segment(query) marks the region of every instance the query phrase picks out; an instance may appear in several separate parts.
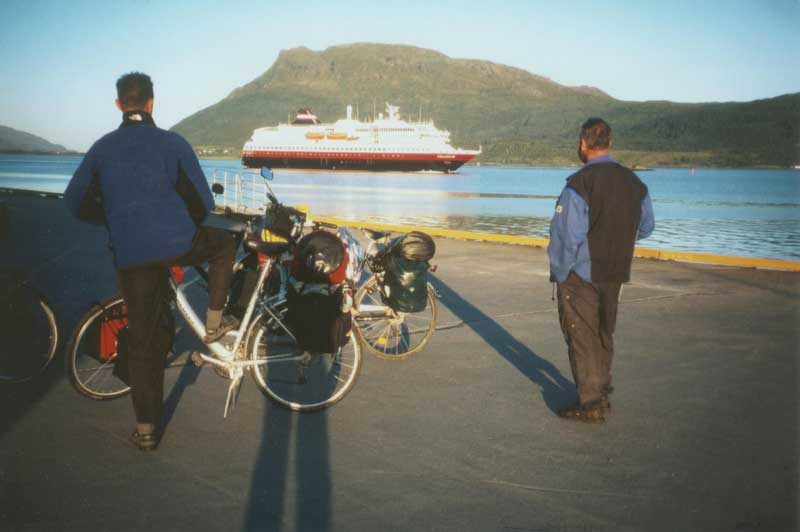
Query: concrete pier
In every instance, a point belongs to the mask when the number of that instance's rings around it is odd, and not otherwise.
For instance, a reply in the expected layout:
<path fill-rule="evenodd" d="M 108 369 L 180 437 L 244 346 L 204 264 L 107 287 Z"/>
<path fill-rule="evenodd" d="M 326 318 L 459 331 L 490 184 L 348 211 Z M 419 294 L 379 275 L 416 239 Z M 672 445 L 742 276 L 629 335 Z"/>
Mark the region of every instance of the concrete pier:
<path fill-rule="evenodd" d="M 333 408 L 316 414 L 294 415 L 270 403 L 250 380 L 244 384 L 237 407 L 227 419 L 221 418 L 227 385 L 214 371 L 186 364 L 187 354 L 200 345 L 183 331 L 176 340 L 177 355 L 166 376 L 166 431 L 158 452 L 143 454 L 126 443 L 134 423 L 130 398 L 98 403 L 77 395 L 64 375 L 62 352 L 47 372 L 29 384 L 0 386 L 0 530 L 92 530 L 535 531 L 793 531 L 798 527 L 798 331 L 800 320 L 800 273 L 635 259 L 632 283 L 624 288 L 616 338 L 613 409 L 605 425 L 586 425 L 557 418 L 553 410 L 575 401 L 574 387 L 548 279 L 547 255 L 541 248 L 437 239 L 435 283 L 442 294 L 438 330 L 426 350 L 401 363 L 366 356 L 361 376 L 353 391 Z M 0 268 L 19 267 L 50 300 L 59 318 L 63 343 L 88 305 L 117 291 L 105 230 L 73 221 L 58 198 L 5 194 L 9 216 L 8 237 L 0 242 Z"/>

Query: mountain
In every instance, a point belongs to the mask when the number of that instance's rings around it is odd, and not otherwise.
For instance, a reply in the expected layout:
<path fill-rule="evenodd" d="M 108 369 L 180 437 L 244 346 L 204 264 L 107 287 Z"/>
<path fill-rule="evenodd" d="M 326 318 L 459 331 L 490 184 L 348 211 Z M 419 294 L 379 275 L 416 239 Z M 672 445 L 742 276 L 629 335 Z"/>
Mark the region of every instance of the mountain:
<path fill-rule="evenodd" d="M 51 153 L 58 153 L 65 152 L 68 150 L 63 146 L 54 144 L 40 137 L 8 127 L 0 125 L 0 151 L 11 152 L 28 152 Z"/>
<path fill-rule="evenodd" d="M 186 137 L 200 152 L 213 153 L 226 149 L 237 154 L 255 128 L 287 121 L 297 108 L 311 107 L 324 123 L 343 118 L 346 104 L 353 104 L 362 120 L 383 109 L 386 101 L 399 106 L 406 119 L 433 118 L 438 128 L 450 130 L 454 146 L 476 148 L 481 144 L 484 151 L 478 160 L 489 163 L 548 164 L 574 164 L 578 131 L 581 123 L 590 116 L 602 116 L 614 127 L 614 154 L 628 164 L 663 165 L 769 165 L 786 166 L 798 163 L 800 128 L 800 93 L 744 103 L 716 103 L 686 104 L 663 101 L 637 102 L 617 100 L 595 87 L 568 87 L 527 71 L 486 61 L 451 58 L 435 51 L 409 46 L 359 43 L 332 47 L 318 53 L 303 47 L 282 51 L 270 69 L 251 82 L 234 90 L 225 99 L 182 120 L 173 129 Z"/>

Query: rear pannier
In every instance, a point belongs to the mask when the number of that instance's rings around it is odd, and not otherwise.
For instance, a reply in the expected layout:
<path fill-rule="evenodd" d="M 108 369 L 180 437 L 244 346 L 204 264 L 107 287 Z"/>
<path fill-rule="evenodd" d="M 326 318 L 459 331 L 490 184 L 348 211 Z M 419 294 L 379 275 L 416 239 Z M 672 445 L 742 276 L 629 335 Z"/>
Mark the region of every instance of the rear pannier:
<path fill-rule="evenodd" d="M 385 259 L 384 285 L 389 306 L 394 310 L 400 312 L 419 312 L 425 309 L 427 305 L 427 293 L 429 261 L 435 255 L 435 245 L 432 238 L 427 234 L 415 231 L 402 236 L 391 245 L 390 252 Z"/>

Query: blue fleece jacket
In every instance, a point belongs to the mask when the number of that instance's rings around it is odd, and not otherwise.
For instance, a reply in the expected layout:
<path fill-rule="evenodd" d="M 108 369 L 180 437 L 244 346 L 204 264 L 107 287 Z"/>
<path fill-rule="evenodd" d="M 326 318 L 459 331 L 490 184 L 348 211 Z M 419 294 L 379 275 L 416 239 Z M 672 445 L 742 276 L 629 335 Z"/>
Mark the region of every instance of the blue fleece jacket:
<path fill-rule="evenodd" d="M 551 278 L 560 283 L 565 281 L 569 275 L 570 271 L 574 271 L 584 281 L 591 282 L 591 261 L 588 241 L 589 219 L 589 208 L 585 200 L 572 187 L 565 187 L 560 196 L 550 226 L 550 242 L 547 249 L 550 262 Z M 651 198 L 648 191 L 641 203 L 641 217 L 636 240 L 649 237 L 654 230 L 655 222 Z M 586 164 L 595 164 L 615 161 L 610 156 L 602 156 L 591 160 Z"/>
<path fill-rule="evenodd" d="M 91 147 L 73 176 L 65 192 L 64 199 L 69 210 L 77 217 L 85 219 L 86 203 L 91 201 L 92 192 L 98 185 L 102 195 L 102 208 L 114 253 L 116 267 L 122 269 L 163 261 L 181 256 L 190 250 L 197 226 L 214 207 L 213 197 L 193 149 L 181 136 L 147 123 L 132 125 L 128 121 L 118 129 L 104 136 Z"/>

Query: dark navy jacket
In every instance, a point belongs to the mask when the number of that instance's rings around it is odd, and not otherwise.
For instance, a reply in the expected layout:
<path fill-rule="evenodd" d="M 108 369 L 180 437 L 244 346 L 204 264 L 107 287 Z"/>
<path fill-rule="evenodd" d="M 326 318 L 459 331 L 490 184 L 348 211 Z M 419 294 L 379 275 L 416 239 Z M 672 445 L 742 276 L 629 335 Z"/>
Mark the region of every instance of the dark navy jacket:
<path fill-rule="evenodd" d="M 572 270 L 585 281 L 592 282 L 591 261 L 588 242 L 589 220 L 589 206 L 577 191 L 567 185 L 560 195 L 550 226 L 550 241 L 547 249 L 550 262 L 551 279 L 560 283 L 565 281 Z M 641 215 L 636 240 L 650 237 L 655 227 L 655 221 L 652 202 L 648 192 L 641 202 Z M 587 165 L 615 162 L 610 156 L 601 156 L 590 161 Z"/>
<path fill-rule="evenodd" d="M 65 192 L 64 199 L 69 210 L 80 219 L 95 223 L 104 222 L 108 228 L 117 268 L 123 269 L 177 258 L 190 250 L 197 226 L 214 207 L 213 197 L 193 150 L 186 140 L 179 135 L 156 127 L 149 115 L 140 112 L 139 120 L 128 111 L 120 128 L 104 136 L 91 147 L 73 176 Z"/>

